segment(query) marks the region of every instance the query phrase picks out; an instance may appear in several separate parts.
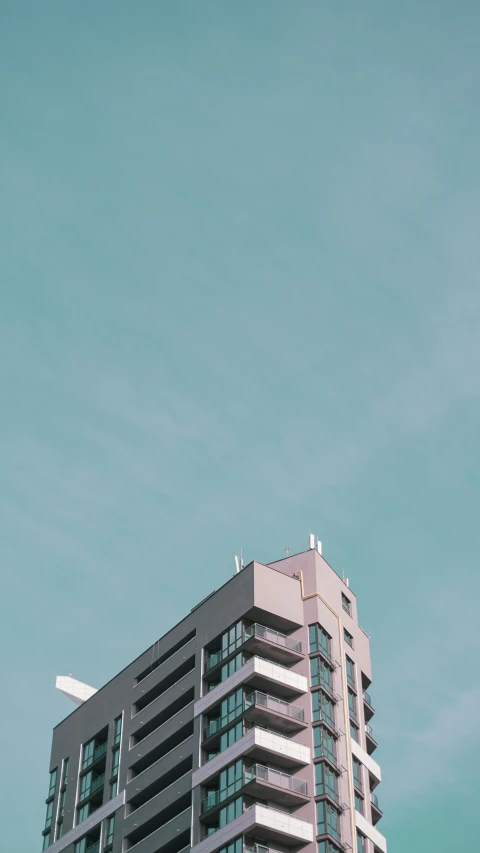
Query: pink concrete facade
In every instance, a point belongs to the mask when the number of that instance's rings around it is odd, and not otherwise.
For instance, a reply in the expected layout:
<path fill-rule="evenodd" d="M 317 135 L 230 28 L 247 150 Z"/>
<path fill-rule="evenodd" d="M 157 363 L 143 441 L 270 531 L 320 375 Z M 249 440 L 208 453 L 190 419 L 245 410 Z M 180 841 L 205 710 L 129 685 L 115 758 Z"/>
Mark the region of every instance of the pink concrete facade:
<path fill-rule="evenodd" d="M 375 790 L 381 780 L 381 771 L 373 756 L 376 746 L 371 725 L 373 710 L 369 688 L 372 681 L 369 639 L 358 623 L 356 596 L 314 548 L 266 566 L 253 562 L 219 592 L 232 595 L 237 587 L 248 606 L 243 611 L 243 636 L 250 638 L 243 648 L 252 648 L 256 657 L 245 662 L 223 682 L 213 686 L 205 682 L 194 712 L 205 732 L 215 723 L 221 701 L 240 689 L 259 691 L 264 703 L 285 702 L 283 713 L 302 718 L 296 727 L 280 735 L 281 716 L 273 714 L 255 717 L 255 730 L 249 730 L 236 742 L 213 757 L 200 748 L 198 766 L 193 775 L 194 812 L 207 806 L 207 816 L 193 830 L 192 845 L 196 853 L 238 853 L 240 839 L 243 853 L 286 853 L 304 850 L 308 853 L 387 853 L 386 841 L 376 826 L 382 815 Z M 254 792 L 253 800 L 243 796 L 241 813 L 208 830 L 208 797 L 215 799 L 222 769 L 242 760 L 273 781 L 271 785 L 252 783 L 241 790 Z M 301 644 L 301 654 L 285 653 L 285 661 L 278 665 L 278 644 Z M 211 644 L 204 652 L 207 668 L 210 655 L 218 654 Z M 262 642 L 254 633 L 270 632 L 271 642 Z M 274 786 L 288 788 L 290 794 L 282 797 Z M 270 827 L 265 816 L 276 818 Z M 303 795 L 290 793 L 300 788 Z"/>

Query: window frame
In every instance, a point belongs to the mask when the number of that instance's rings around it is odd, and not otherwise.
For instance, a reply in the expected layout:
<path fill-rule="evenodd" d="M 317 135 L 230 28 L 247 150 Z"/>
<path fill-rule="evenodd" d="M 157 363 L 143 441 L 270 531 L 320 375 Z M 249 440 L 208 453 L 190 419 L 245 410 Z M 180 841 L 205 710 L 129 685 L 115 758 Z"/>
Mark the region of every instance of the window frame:
<path fill-rule="evenodd" d="M 316 690 L 311 692 L 312 698 L 312 721 L 317 722 L 324 721 L 335 730 L 335 702 L 321 690 Z M 327 707 L 331 712 L 331 716 L 329 716 L 324 712 Z"/>
<path fill-rule="evenodd" d="M 323 654 L 328 660 L 332 662 L 332 636 L 325 630 L 321 624 L 317 622 L 308 626 L 309 630 L 309 654 Z"/>
<path fill-rule="evenodd" d="M 363 794 L 364 789 L 363 780 L 363 774 L 362 770 L 363 766 L 361 762 L 354 756 L 352 756 L 352 775 L 354 786 Z"/>
<path fill-rule="evenodd" d="M 53 798 L 55 796 L 58 771 L 58 767 L 56 767 L 50 772 L 49 777 L 49 786 L 48 795 L 47 799 Z"/>
<path fill-rule="evenodd" d="M 356 683 L 356 666 L 354 661 L 345 653 L 345 665 L 347 681 L 350 686 L 357 692 Z"/>
<path fill-rule="evenodd" d="M 115 718 L 114 723 L 114 734 L 113 745 L 115 746 L 121 743 L 122 731 L 122 715 L 118 716 L 120 717 Z"/>
<path fill-rule="evenodd" d="M 336 767 L 338 767 L 337 753 L 336 749 L 337 741 L 333 734 L 324 726 L 313 726 L 313 734 L 314 758 L 324 758 L 332 763 Z"/>
<path fill-rule="evenodd" d="M 321 800 L 316 803 L 316 835 L 328 835 L 335 839 L 336 841 L 341 842 L 341 827 L 339 810 L 333 806 L 326 800 Z M 323 811 L 323 820 L 319 820 L 320 811 Z M 335 817 L 335 821 L 333 823 L 330 818 L 334 813 Z"/>
<path fill-rule="evenodd" d="M 327 796 L 331 798 L 334 802 L 339 803 L 338 781 L 338 775 L 327 762 L 322 761 L 315 764 L 315 797 Z"/>

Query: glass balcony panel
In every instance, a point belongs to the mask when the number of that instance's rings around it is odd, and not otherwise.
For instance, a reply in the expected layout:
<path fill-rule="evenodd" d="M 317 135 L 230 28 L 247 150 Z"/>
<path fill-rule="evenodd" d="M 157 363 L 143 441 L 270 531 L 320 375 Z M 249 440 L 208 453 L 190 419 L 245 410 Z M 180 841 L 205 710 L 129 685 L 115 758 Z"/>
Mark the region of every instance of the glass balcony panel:
<path fill-rule="evenodd" d="M 245 707 L 247 708 L 253 705 L 258 705 L 269 709 L 290 717 L 297 720 L 304 721 L 304 710 L 298 706 L 287 702 L 259 691 L 255 691 L 245 698 Z"/>
<path fill-rule="evenodd" d="M 255 780 L 264 781 L 277 787 L 282 788 L 306 795 L 307 793 L 307 785 L 306 781 L 270 768 L 260 764 L 257 764 L 245 771 L 244 777 L 246 783 Z"/>
<path fill-rule="evenodd" d="M 256 623 L 245 629 L 245 640 L 256 637 L 275 643 L 298 653 L 302 653 L 302 646 L 301 642 L 257 623 Z"/>

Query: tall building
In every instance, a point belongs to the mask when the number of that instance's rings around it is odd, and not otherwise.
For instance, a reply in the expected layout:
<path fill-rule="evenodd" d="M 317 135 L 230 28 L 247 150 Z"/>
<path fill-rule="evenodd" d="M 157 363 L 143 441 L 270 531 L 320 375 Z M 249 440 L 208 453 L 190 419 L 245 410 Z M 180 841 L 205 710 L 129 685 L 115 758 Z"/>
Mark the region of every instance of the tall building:
<path fill-rule="evenodd" d="M 371 669 L 368 637 L 358 624 L 356 596 L 322 557 L 315 541 L 308 550 L 269 565 L 251 562 L 201 603 L 143 654 L 97 691 L 68 677 L 58 678 L 58 685 L 79 706 L 54 729 L 43 848 L 53 853 L 228 853 L 341 853 L 386 853 L 386 840 L 376 827 L 383 814 L 376 795 L 382 772 L 372 756 L 377 746 L 372 728 Z"/>

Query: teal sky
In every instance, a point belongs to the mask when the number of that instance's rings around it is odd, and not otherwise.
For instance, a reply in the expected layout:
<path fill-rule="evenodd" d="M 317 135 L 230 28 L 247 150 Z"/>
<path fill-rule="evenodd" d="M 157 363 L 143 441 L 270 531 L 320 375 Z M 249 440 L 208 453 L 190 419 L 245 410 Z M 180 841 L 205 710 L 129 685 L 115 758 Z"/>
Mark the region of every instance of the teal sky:
<path fill-rule="evenodd" d="M 235 552 L 266 562 L 306 547 L 309 526 L 321 536 L 327 561 L 349 576 L 373 647 L 375 721 L 384 780 L 379 792 L 390 853 L 476 850 L 480 705 L 477 528 L 479 511 L 480 343 L 479 155 L 480 6 L 473 2 L 227 2 L 0 0 L 0 355 L 1 362 L 0 501 L 2 693 L 2 846 L 5 850 L 40 851 L 52 727 L 72 709 L 53 686 L 59 672 L 99 687 L 233 573 Z M 146 607 L 135 611 L 140 591 Z"/>

